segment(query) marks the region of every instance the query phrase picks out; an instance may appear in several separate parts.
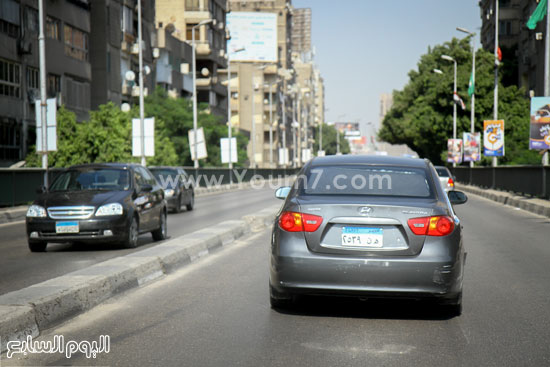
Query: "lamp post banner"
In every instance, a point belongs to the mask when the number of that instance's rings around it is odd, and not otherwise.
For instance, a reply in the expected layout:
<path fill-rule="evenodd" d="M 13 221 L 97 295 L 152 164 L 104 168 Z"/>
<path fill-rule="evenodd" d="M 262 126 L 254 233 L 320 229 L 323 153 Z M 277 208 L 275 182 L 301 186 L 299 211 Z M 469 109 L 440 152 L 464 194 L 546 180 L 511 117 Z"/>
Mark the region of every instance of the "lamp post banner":
<path fill-rule="evenodd" d="M 462 139 L 448 139 L 448 149 L 447 162 L 459 164 L 462 163 L 462 157 L 463 143 Z"/>
<path fill-rule="evenodd" d="M 493 156 L 497 157 L 505 155 L 504 144 L 504 120 L 484 120 L 484 156 Z"/>
<path fill-rule="evenodd" d="M 550 149 L 550 97 L 531 97 L 530 130 L 530 138 L 529 149 L 542 150 Z"/>
<path fill-rule="evenodd" d="M 479 161 L 481 157 L 480 144 L 480 132 L 475 133 L 471 133 L 463 132 L 464 156 L 464 162 L 474 162 Z"/>

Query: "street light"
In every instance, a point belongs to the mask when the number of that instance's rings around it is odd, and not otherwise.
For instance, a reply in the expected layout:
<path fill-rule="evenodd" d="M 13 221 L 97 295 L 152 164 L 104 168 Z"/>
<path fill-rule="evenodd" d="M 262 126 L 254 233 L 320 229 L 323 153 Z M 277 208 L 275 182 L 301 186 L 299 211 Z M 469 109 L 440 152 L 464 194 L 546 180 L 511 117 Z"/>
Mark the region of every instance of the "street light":
<path fill-rule="evenodd" d="M 466 29 L 461 27 L 457 27 L 456 30 L 467 34 L 471 36 L 472 40 L 472 74 L 471 78 L 473 87 L 473 92 L 471 98 L 471 132 L 473 135 L 475 127 L 474 125 L 475 111 L 475 39 L 476 33 L 471 32 Z M 474 167 L 474 162 L 470 160 L 470 167 Z"/>
<path fill-rule="evenodd" d="M 240 48 L 238 49 L 232 51 L 234 52 L 227 52 L 227 70 L 228 74 L 227 81 L 228 106 L 228 138 L 229 143 L 228 145 L 229 161 L 228 168 L 229 168 L 230 186 L 233 182 L 232 177 L 233 162 L 232 161 L 232 149 L 231 145 L 232 137 L 231 104 L 231 84 L 230 86 L 231 80 L 230 57 L 231 53 L 235 54 L 236 53 L 241 52 L 245 50 L 245 48 Z"/>
<path fill-rule="evenodd" d="M 215 27 L 216 21 L 215 19 L 207 19 L 209 20 L 204 20 L 192 27 L 192 57 L 193 79 L 193 118 L 194 140 L 194 167 L 195 169 L 199 168 L 198 153 L 197 115 L 197 100 L 196 77 L 196 52 L 195 33 L 195 29 L 201 26 L 206 25 L 212 23 Z M 138 4 L 142 3 L 139 0 Z M 140 74 L 141 76 L 141 69 Z"/>
<path fill-rule="evenodd" d="M 252 104 L 251 129 L 252 141 L 252 163 L 251 165 L 253 169 L 257 168 L 256 155 L 256 136 L 255 105 L 255 94 L 256 86 L 254 80 L 255 70 L 262 70 L 266 68 L 268 64 L 261 65 L 263 66 L 256 67 L 252 69 L 252 96 L 251 100 Z"/>
<path fill-rule="evenodd" d="M 457 137 L 456 136 L 457 114 L 457 108 L 456 103 L 454 99 L 457 94 L 457 61 L 453 58 L 450 56 L 446 55 L 442 55 L 441 58 L 445 60 L 450 61 L 454 63 L 454 77 L 453 98 L 453 144 Z M 454 161 L 453 163 L 453 167 L 456 167 L 456 163 Z"/>
<path fill-rule="evenodd" d="M 269 89 L 269 111 L 270 119 L 269 138 L 270 160 L 270 168 L 273 168 L 273 114 L 272 107 L 273 109 L 272 102 L 272 88 L 273 86 L 278 84 L 278 81 L 273 82 L 275 83 L 271 83 L 267 84 L 267 85 Z M 265 89 L 265 84 L 264 87 Z"/>

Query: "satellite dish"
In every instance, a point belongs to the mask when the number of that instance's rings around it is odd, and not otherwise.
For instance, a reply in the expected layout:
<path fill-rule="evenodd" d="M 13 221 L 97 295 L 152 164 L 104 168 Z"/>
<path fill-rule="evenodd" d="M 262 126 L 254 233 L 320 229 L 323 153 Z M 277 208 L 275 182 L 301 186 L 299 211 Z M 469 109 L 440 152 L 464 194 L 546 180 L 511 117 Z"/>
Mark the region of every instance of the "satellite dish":
<path fill-rule="evenodd" d="M 130 111 L 130 109 L 131 109 L 129 104 L 127 103 L 123 103 L 121 106 L 121 110 L 126 113 Z"/>
<path fill-rule="evenodd" d="M 125 74 L 125 79 L 128 81 L 134 81 L 135 79 L 135 74 L 132 70 L 128 70 Z"/>
<path fill-rule="evenodd" d="M 149 75 L 151 71 L 151 69 L 147 64 L 144 68 L 145 75 Z"/>
<path fill-rule="evenodd" d="M 205 77 L 207 77 L 209 74 L 209 69 L 205 67 L 203 69 L 202 67 L 201 74 Z"/>

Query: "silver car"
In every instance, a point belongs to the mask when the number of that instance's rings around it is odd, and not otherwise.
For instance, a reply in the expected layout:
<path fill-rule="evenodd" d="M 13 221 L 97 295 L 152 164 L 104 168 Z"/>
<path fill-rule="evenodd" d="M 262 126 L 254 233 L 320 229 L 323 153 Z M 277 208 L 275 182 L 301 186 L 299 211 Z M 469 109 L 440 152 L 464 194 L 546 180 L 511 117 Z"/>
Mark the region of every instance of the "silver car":
<path fill-rule="evenodd" d="M 463 268 L 465 260 L 460 220 L 453 211 L 452 204 L 461 204 L 467 201 L 466 195 L 458 191 L 445 192 L 440 184 L 434 167 L 428 160 L 379 156 L 357 156 L 346 155 L 314 158 L 300 172 L 293 186 L 278 188 L 276 197 L 286 200 L 273 225 L 270 265 L 270 300 L 273 308 L 288 306 L 297 295 L 348 295 L 364 298 L 435 298 L 457 315 L 461 313 Z"/>
<path fill-rule="evenodd" d="M 450 191 L 455 189 L 454 179 L 453 176 L 447 167 L 443 166 L 435 166 L 436 171 L 438 175 L 440 183 L 446 192 Z"/>

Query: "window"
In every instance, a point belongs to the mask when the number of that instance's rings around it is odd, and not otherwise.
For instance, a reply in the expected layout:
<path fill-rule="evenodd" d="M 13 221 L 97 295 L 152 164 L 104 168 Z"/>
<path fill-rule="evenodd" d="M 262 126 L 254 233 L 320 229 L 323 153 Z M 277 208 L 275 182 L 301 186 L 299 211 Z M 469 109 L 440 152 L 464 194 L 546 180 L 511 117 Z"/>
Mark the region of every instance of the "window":
<path fill-rule="evenodd" d="M 188 11 L 199 11 L 200 9 L 200 0 L 185 0 L 185 10 Z"/>
<path fill-rule="evenodd" d="M 57 96 L 57 94 L 61 92 L 61 80 L 60 76 L 53 74 L 48 74 L 47 81 L 47 89 L 48 97 L 53 97 Z"/>
<path fill-rule="evenodd" d="M 38 11 L 35 9 L 27 6 L 26 8 L 25 6 L 25 19 L 26 29 L 33 33 L 38 33 L 39 31 L 39 26 Z"/>
<path fill-rule="evenodd" d="M 65 44 L 65 53 L 66 55 L 82 61 L 88 61 L 88 34 L 70 26 L 65 24 L 64 28 Z"/>
<path fill-rule="evenodd" d="M 6 34 L 10 37 L 17 38 L 19 35 L 20 18 L 19 17 L 20 7 L 19 3 L 13 0 L 2 0 L 0 3 L 0 33 Z"/>
<path fill-rule="evenodd" d="M 77 110 L 89 110 L 90 106 L 90 84 L 84 81 L 80 81 L 67 76 L 65 76 L 64 81 L 65 81 L 64 98 L 65 103 L 67 107 Z"/>
<path fill-rule="evenodd" d="M 39 69 L 38 69 L 31 67 L 27 67 L 26 73 L 27 87 L 31 89 L 38 89 L 40 88 L 40 84 Z"/>
<path fill-rule="evenodd" d="M 192 28 L 196 26 L 197 25 L 196 23 L 186 24 L 186 40 L 192 41 Z M 200 39 L 198 32 L 198 29 L 196 29 L 195 32 L 196 39 Z"/>
<path fill-rule="evenodd" d="M 121 25 L 122 29 L 121 29 L 123 32 L 133 34 L 133 10 L 126 6 L 123 6 L 122 17 Z"/>
<path fill-rule="evenodd" d="M 0 95 L 11 97 L 20 98 L 20 89 L 21 85 L 20 76 L 20 65 L 9 61 L 0 59 Z"/>
<path fill-rule="evenodd" d="M 0 120 L 0 160 L 19 160 L 20 158 L 21 132 L 20 129 L 15 120 L 11 119 L 4 118 Z"/>
<path fill-rule="evenodd" d="M 47 16 L 46 19 L 46 37 L 57 40 L 60 40 L 60 24 L 59 20 L 55 19 L 51 17 Z"/>
<path fill-rule="evenodd" d="M 505 36 L 512 35 L 512 22 L 510 21 L 501 21 L 503 20 L 499 21 L 499 35 L 501 36 Z"/>

